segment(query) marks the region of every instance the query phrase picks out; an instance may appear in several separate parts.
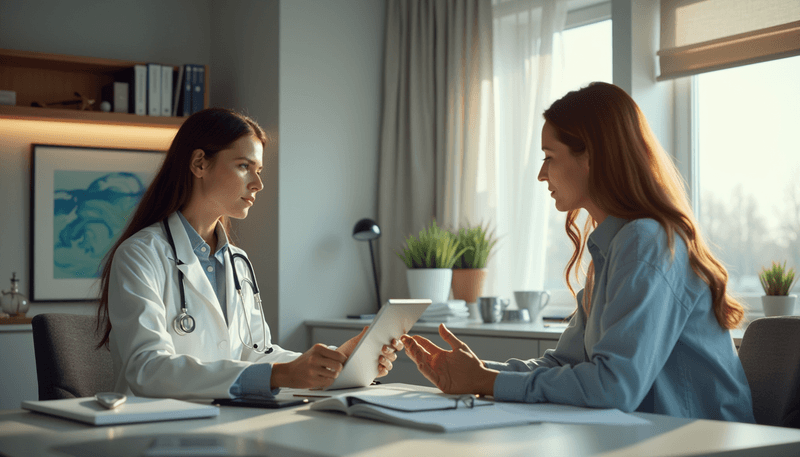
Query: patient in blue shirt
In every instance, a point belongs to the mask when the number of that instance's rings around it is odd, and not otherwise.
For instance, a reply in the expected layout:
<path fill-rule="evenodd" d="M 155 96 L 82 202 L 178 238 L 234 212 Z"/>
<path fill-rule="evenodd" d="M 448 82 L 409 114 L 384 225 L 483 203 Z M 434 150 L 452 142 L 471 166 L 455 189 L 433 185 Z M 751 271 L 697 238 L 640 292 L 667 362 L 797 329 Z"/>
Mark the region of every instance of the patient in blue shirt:
<path fill-rule="evenodd" d="M 729 331 L 740 326 L 745 309 L 726 293 L 727 272 L 703 241 L 676 169 L 653 135 L 640 109 L 622 89 L 608 83 L 593 83 L 563 97 L 546 110 L 541 144 L 546 157 L 537 179 L 546 182 L 557 209 L 567 213 L 566 230 L 577 249 L 565 273 L 571 291 L 570 273 L 577 270 L 585 247 L 591 257 L 584 288 L 576 294 L 577 307 L 555 350 L 548 350 L 542 358 L 501 362 L 482 361 L 442 324 L 440 334 L 453 350 L 443 350 L 421 336 L 403 336 L 406 351 L 423 375 L 446 393 L 470 393 L 490 395 L 501 401 L 545 402 L 656 413 L 680 417 L 754 422 L 750 389 Z M 581 209 L 590 214 L 583 233 L 575 222 Z"/>

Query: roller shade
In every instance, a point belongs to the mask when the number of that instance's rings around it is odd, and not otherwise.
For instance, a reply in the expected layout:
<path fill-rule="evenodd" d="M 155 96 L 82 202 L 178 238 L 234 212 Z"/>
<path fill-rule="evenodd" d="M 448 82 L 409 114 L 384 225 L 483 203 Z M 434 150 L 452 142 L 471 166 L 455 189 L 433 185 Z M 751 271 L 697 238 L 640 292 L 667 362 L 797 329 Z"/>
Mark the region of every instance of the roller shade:
<path fill-rule="evenodd" d="M 661 0 L 661 31 L 659 56 L 660 72 L 659 80 L 663 80 L 786 57 L 800 55 L 800 0 Z"/>

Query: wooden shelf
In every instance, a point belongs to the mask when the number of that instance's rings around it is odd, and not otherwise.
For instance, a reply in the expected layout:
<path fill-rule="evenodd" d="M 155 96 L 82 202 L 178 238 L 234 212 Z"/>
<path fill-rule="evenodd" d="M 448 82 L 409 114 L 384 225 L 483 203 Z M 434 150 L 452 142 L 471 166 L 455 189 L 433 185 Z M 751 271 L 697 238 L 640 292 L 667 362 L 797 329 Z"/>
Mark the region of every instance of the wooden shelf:
<path fill-rule="evenodd" d="M 145 116 L 123 113 L 109 113 L 97 111 L 82 111 L 74 109 L 61 109 L 15 106 L 6 106 L 0 105 L 0 118 L 30 120 L 40 120 L 70 122 L 102 124 L 160 127 L 179 127 L 185 119 L 184 117 L 165 117 Z"/>
<path fill-rule="evenodd" d="M 0 90 L 12 90 L 16 92 L 17 106 L 8 106 L 0 105 L 0 118 L 13 119 L 62 121 L 69 122 L 162 127 L 175 127 L 183 124 L 184 117 L 141 116 L 127 113 L 112 113 L 99 111 L 102 87 L 114 81 L 120 72 L 142 62 L 40 53 L 34 52 L 0 49 Z M 75 91 L 89 98 L 97 100 L 93 111 L 83 111 L 73 108 L 40 108 L 31 106 L 32 102 L 49 103 L 72 99 Z M 205 91 L 205 106 L 209 106 L 209 72 L 206 66 Z"/>

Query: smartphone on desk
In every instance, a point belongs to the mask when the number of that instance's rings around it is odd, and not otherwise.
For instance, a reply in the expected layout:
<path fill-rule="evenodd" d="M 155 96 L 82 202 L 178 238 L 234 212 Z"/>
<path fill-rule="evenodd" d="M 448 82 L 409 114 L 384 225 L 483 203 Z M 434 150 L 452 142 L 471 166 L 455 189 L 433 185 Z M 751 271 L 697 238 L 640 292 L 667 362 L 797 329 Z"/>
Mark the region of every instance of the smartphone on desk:
<path fill-rule="evenodd" d="M 221 399 L 215 399 L 212 404 L 219 406 L 234 406 L 258 408 L 275 409 L 294 406 L 297 406 L 309 403 L 309 399 L 305 398 L 278 399 L 272 398 L 246 397 L 230 399 L 229 398 Z"/>

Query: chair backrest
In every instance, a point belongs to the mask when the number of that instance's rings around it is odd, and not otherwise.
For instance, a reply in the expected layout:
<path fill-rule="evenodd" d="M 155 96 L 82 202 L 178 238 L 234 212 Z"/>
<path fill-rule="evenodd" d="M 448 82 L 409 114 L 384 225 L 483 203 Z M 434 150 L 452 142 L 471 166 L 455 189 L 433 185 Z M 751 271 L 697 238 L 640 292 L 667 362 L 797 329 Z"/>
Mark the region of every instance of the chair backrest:
<path fill-rule="evenodd" d="M 779 316 L 756 319 L 748 325 L 742 338 L 739 351 L 739 357 L 742 364 L 752 392 L 754 415 L 758 424 L 800 428 L 800 316 Z"/>
<path fill-rule="evenodd" d="M 95 316 L 52 313 L 35 315 L 32 319 L 32 325 L 38 384 L 39 400 L 44 400 L 93 396 L 97 392 L 112 391 L 114 387 L 113 364 L 110 352 L 105 348 L 96 349 L 100 338 L 96 330 L 96 320 Z"/>

